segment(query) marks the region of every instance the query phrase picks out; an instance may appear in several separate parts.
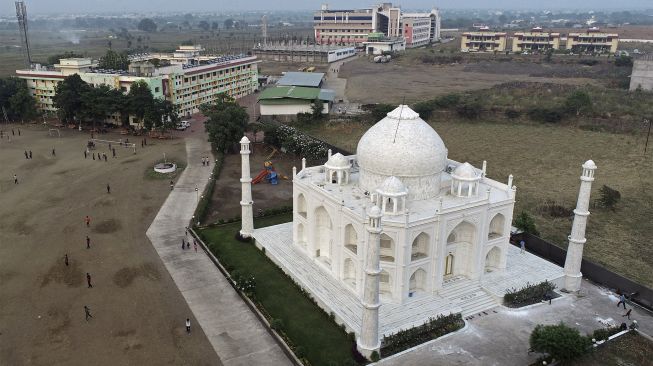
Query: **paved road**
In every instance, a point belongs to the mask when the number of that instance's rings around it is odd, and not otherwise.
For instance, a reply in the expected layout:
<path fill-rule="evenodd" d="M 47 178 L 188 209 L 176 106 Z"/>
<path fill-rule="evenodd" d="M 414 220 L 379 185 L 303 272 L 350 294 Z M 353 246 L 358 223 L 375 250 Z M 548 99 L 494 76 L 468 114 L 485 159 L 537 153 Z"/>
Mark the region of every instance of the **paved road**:
<path fill-rule="evenodd" d="M 498 365 L 506 366 L 515 365 L 527 365 L 535 361 L 540 354 L 527 352 L 530 333 L 537 324 L 556 324 L 561 321 L 570 326 L 580 329 L 581 333 L 590 333 L 594 330 L 603 327 L 600 321 L 607 320 L 619 324 L 623 321 L 631 323 L 623 317 L 624 309 L 615 307 L 619 299 L 610 291 L 584 281 L 581 290 L 581 296 L 567 295 L 553 301 L 551 305 L 543 304 L 522 310 L 516 310 L 500 307 L 497 312 L 489 311 L 487 315 L 470 320 L 466 329 L 445 338 L 427 343 L 405 354 L 377 363 L 384 366 L 397 365 L 466 365 L 475 366 Z M 635 307 L 630 318 L 637 320 L 640 325 L 640 330 L 648 334 L 653 333 L 653 315 Z"/>
<path fill-rule="evenodd" d="M 226 366 L 245 365 L 291 365 L 290 361 L 253 314 L 202 250 L 181 250 L 181 243 L 184 236 L 184 229 L 193 213 L 197 203 L 196 187 L 201 194 L 208 181 L 212 168 L 201 166 L 201 157 L 209 155 L 210 145 L 205 139 L 204 129 L 199 126 L 193 126 L 194 133 L 186 138 L 186 147 L 188 159 L 188 166 L 176 182 L 175 186 L 146 233 L 152 243 L 219 357 L 221 362 Z"/>

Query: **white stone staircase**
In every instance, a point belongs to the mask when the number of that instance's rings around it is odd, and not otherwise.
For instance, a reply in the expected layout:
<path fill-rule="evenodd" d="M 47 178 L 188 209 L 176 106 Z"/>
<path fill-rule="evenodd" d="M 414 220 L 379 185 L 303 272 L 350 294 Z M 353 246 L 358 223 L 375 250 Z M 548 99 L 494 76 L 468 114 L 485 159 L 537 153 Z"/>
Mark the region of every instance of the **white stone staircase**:
<path fill-rule="evenodd" d="M 439 295 L 448 299 L 454 305 L 462 308 L 462 316 L 465 318 L 478 314 L 484 311 L 492 309 L 498 305 L 493 296 L 483 289 L 478 282 L 470 280 L 463 276 L 455 276 L 444 280 L 442 291 L 440 290 Z"/>

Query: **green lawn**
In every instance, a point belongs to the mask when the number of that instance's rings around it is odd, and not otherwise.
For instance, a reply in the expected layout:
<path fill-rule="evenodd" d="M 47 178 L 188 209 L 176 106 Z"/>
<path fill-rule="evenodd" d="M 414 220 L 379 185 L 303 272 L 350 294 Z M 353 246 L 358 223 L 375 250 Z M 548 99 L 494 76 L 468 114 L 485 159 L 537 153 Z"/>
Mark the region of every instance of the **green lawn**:
<path fill-rule="evenodd" d="M 345 332 L 326 315 L 319 307 L 309 300 L 287 276 L 259 250 L 252 244 L 239 242 L 235 238 L 235 233 L 239 230 L 240 222 L 202 230 L 200 233 L 211 250 L 231 273 L 237 271 L 245 277 L 253 276 L 256 282 L 255 297 L 272 319 L 281 319 L 283 323 L 283 330 L 294 345 L 302 348 L 302 352 L 313 366 L 343 365 L 352 361 L 351 351 L 352 345 Z M 263 227 L 291 221 L 293 215 L 289 213 L 255 220 L 255 227 Z"/>
<path fill-rule="evenodd" d="M 638 334 L 631 332 L 607 343 L 599 347 L 589 354 L 569 364 L 576 366 L 592 366 L 596 365 L 611 366 L 631 365 L 635 366 L 644 365 L 650 365 L 653 358 L 653 343 Z"/>

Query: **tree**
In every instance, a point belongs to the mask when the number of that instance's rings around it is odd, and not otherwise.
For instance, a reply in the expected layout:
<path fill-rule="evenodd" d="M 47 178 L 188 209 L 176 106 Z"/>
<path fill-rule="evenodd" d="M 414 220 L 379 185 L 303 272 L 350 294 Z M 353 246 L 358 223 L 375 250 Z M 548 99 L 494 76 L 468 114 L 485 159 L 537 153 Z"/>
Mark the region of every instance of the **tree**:
<path fill-rule="evenodd" d="M 530 345 L 531 351 L 542 353 L 546 353 L 558 361 L 565 362 L 573 360 L 588 352 L 592 343 L 589 337 L 580 335 L 578 330 L 567 326 L 561 322 L 559 325 L 551 325 L 545 326 L 541 324 L 537 325 L 531 334 L 530 339 Z"/>
<path fill-rule="evenodd" d="M 210 24 L 206 21 L 200 21 L 198 25 L 199 28 L 205 31 L 208 31 L 210 28 Z"/>
<path fill-rule="evenodd" d="M 55 87 L 55 94 L 53 98 L 53 105 L 59 110 L 60 116 L 64 121 L 71 121 L 75 119 L 82 107 L 82 95 L 88 91 L 91 87 L 85 82 L 84 82 L 78 74 L 74 74 L 67 77 Z"/>
<path fill-rule="evenodd" d="M 120 96 L 117 94 L 123 95 L 119 91 L 116 93 L 117 90 L 113 89 L 106 85 L 99 85 L 101 86 L 88 88 L 81 96 L 82 105 L 80 111 L 80 118 L 93 121 L 93 126 L 95 127 L 96 122 L 103 122 L 106 118 L 106 116 L 114 113 L 120 111 Z"/>
<path fill-rule="evenodd" d="M 156 24 L 153 20 L 148 18 L 143 18 L 138 24 L 138 29 L 147 32 L 156 32 L 157 28 Z"/>
<path fill-rule="evenodd" d="M 100 58 L 99 63 L 99 67 L 103 69 L 122 70 L 128 70 L 130 61 L 129 60 L 127 54 L 123 52 L 121 53 L 116 52 L 110 49 Z"/>
<path fill-rule="evenodd" d="M 172 102 L 162 99 L 154 98 L 151 105 L 145 112 L 143 124 L 145 128 L 148 129 L 157 128 L 165 132 L 167 130 L 172 128 L 179 123 L 179 119 L 176 106 Z"/>
<path fill-rule="evenodd" d="M 52 55 L 48 56 L 47 60 L 47 64 L 50 65 L 58 64 L 60 59 L 71 58 L 79 58 L 84 56 L 81 54 L 76 53 L 72 51 L 66 51 L 66 52 L 59 54 Z"/>
<path fill-rule="evenodd" d="M 523 211 L 515 218 L 514 223 L 515 227 L 516 227 L 524 232 L 534 235 L 539 235 L 539 231 L 537 230 L 535 222 L 533 218 L 527 213 L 527 212 Z"/>
<path fill-rule="evenodd" d="M 313 120 L 318 120 L 322 118 L 322 114 L 323 110 L 324 109 L 322 99 L 321 101 L 318 97 L 316 99 L 312 101 L 311 107 L 312 115 Z"/>
<path fill-rule="evenodd" d="M 604 184 L 599 190 L 600 196 L 598 200 L 603 207 L 608 208 L 614 211 L 616 205 L 621 198 L 621 195 L 619 191 L 610 187 Z"/>
<path fill-rule="evenodd" d="M 15 77 L 8 77 L 10 78 L 0 79 L 0 110 L 4 108 L 8 119 L 13 120 L 30 120 L 34 118 L 38 115 L 36 108 L 36 101 L 31 95 L 28 89 L 26 81 Z"/>
<path fill-rule="evenodd" d="M 219 23 L 215 21 L 214 20 L 211 24 L 211 29 L 214 30 L 218 30 L 219 28 Z"/>
<path fill-rule="evenodd" d="M 224 28 L 226 29 L 230 29 L 234 27 L 234 20 L 230 18 L 229 18 L 224 21 Z"/>
<path fill-rule="evenodd" d="M 154 98 L 148 85 L 144 80 L 138 80 L 132 84 L 129 92 L 127 96 L 128 98 L 129 113 L 136 117 L 139 122 L 144 122 L 145 115 L 152 106 Z"/>
<path fill-rule="evenodd" d="M 583 112 L 591 111 L 592 103 L 590 96 L 584 91 L 579 90 L 572 93 L 568 96 L 565 102 L 565 109 L 570 113 L 575 113 L 577 117 Z"/>
<path fill-rule="evenodd" d="M 228 96 L 222 94 L 214 104 L 208 104 L 201 107 L 202 113 L 209 118 L 205 123 L 205 128 L 209 135 L 209 139 L 214 145 L 217 151 L 222 152 L 226 152 L 241 139 L 244 133 L 249 117 L 245 109 L 236 103 L 233 99 Z"/>

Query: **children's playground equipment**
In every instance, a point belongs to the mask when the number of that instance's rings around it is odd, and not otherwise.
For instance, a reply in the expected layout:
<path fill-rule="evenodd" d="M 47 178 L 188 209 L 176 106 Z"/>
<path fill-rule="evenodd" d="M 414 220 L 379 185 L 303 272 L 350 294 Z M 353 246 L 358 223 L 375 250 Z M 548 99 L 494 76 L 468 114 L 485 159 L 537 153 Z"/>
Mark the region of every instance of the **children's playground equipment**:
<path fill-rule="evenodd" d="M 257 184 L 264 180 L 270 181 L 268 182 L 273 185 L 277 185 L 279 178 L 288 180 L 288 177 L 277 173 L 274 168 L 272 162 L 268 160 L 264 164 L 265 167 L 252 181 L 253 184 Z"/>

